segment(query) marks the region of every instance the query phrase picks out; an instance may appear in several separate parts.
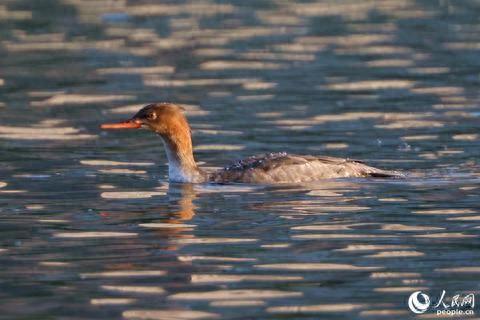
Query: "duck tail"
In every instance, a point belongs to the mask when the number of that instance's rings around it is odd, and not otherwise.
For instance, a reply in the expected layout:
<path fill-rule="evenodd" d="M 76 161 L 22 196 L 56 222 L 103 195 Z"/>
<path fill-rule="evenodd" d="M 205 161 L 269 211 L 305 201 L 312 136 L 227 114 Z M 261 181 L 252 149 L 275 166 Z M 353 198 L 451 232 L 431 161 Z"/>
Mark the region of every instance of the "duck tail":
<path fill-rule="evenodd" d="M 376 170 L 369 172 L 367 172 L 367 176 L 369 177 L 380 178 L 394 178 L 401 179 L 406 178 L 406 175 L 402 173 L 397 171 L 394 171 L 377 169 Z"/>

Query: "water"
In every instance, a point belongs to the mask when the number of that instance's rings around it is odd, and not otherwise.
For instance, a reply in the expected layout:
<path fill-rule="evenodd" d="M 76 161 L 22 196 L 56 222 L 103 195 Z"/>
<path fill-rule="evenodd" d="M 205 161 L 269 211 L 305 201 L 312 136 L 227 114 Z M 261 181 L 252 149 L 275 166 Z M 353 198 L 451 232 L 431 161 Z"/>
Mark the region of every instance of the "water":
<path fill-rule="evenodd" d="M 1 67 L 0 84 L 0 195 L 0 305 L 4 319 L 198 319 L 203 318 L 248 319 L 375 319 L 415 317 L 406 304 L 411 293 L 420 290 L 436 300 L 445 289 L 447 303 L 456 294 L 478 293 L 479 252 L 479 94 L 479 1 L 319 1 L 175 2 L 47 1 L 3 1 L 0 6 Z M 193 127 L 196 158 L 209 167 L 220 167 L 232 160 L 258 153 L 284 151 L 303 154 L 321 154 L 362 159 L 382 168 L 403 170 L 410 175 L 406 180 L 332 180 L 306 185 L 257 186 L 169 185 L 166 179 L 166 160 L 160 140 L 147 131 L 100 132 L 98 124 L 129 118 L 140 106 L 153 101 L 172 101 L 184 104 Z M 417 318 L 437 317 L 432 307 Z"/>

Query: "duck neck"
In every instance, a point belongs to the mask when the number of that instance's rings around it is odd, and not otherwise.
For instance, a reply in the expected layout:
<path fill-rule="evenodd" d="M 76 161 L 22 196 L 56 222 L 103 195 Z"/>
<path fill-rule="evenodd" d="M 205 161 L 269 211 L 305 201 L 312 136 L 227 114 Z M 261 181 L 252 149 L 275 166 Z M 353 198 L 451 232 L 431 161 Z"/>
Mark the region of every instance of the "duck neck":
<path fill-rule="evenodd" d="M 202 172 L 198 167 L 194 159 L 191 137 L 189 133 L 186 132 L 179 135 L 178 133 L 174 136 L 162 136 L 162 138 L 165 148 L 168 160 L 169 174 L 169 180 L 173 182 L 185 182 L 194 183 L 203 181 L 203 176 Z"/>

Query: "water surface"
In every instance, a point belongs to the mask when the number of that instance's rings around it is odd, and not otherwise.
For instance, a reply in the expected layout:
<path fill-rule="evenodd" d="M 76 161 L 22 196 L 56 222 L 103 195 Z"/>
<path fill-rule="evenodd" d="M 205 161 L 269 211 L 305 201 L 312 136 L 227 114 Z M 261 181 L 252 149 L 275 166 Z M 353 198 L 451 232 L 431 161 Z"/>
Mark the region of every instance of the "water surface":
<path fill-rule="evenodd" d="M 4 1 L 0 5 L 0 118 L 0 264 L 0 306 L 5 319 L 279 319 L 377 319 L 414 317 L 406 302 L 412 292 L 422 290 L 437 298 L 444 289 L 448 297 L 478 291 L 479 266 L 479 144 L 480 4 L 476 1 L 221 1 L 130 2 L 92 1 Z M 405 171 L 410 176 L 403 180 L 326 180 L 314 184 L 272 186 L 167 184 L 166 159 L 159 139 L 147 131 L 100 132 L 99 123 L 125 119 L 144 104 L 156 101 L 173 101 L 184 105 L 193 128 L 196 158 L 209 167 L 220 167 L 232 160 L 262 152 L 320 154 L 363 159 L 376 166 Z M 437 317 L 429 311 L 417 318 Z"/>

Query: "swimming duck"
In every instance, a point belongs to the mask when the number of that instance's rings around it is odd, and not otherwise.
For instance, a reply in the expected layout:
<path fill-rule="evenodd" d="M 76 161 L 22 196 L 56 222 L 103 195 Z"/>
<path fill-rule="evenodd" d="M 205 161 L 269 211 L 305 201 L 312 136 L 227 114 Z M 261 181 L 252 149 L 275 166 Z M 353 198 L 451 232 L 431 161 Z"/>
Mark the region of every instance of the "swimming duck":
<path fill-rule="evenodd" d="M 326 156 L 296 155 L 283 152 L 257 155 L 244 159 L 235 161 L 222 169 L 211 172 L 199 168 L 194 159 L 190 127 L 182 107 L 172 103 L 155 103 L 145 106 L 140 110 L 129 120 L 118 123 L 102 124 L 101 129 L 136 129 L 144 127 L 158 134 L 163 142 L 168 160 L 168 177 L 171 182 L 196 183 L 245 183 L 266 184 L 310 182 L 323 179 L 361 177 L 369 177 L 394 178 L 403 176 L 400 172 L 384 170 L 369 166 L 360 161 Z"/>

